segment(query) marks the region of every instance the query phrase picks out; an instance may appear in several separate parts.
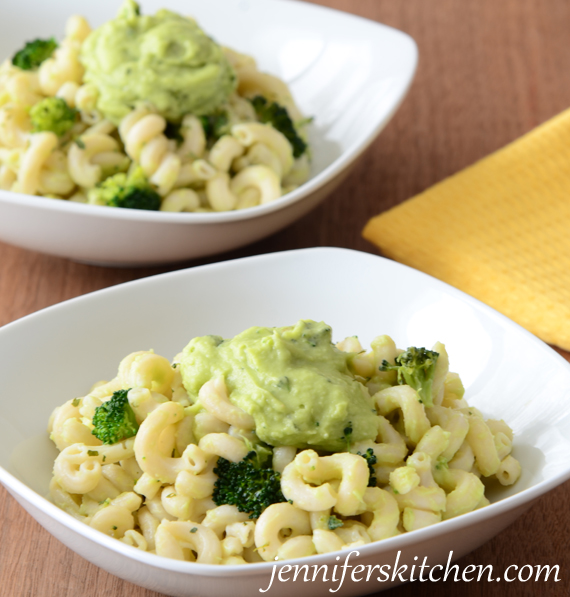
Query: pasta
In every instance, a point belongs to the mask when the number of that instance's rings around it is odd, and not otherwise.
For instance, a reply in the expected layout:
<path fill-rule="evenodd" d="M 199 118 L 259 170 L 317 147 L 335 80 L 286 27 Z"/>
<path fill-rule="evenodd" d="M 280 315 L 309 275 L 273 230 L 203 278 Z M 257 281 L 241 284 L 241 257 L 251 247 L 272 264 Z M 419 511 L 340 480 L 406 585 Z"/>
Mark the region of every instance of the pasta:
<path fill-rule="evenodd" d="M 178 212 L 216 212 L 248 208 L 273 202 L 307 180 L 310 174 L 306 124 L 285 83 L 277 78 L 260 72 L 253 58 L 219 46 L 210 38 L 198 61 L 203 61 L 208 52 L 219 53 L 217 60 L 226 64 L 231 83 L 227 89 L 178 88 L 161 90 L 159 83 L 150 100 L 142 91 L 130 97 L 117 116 L 117 108 L 109 99 L 108 83 L 116 73 L 107 76 L 103 84 L 90 70 L 99 60 L 93 47 L 108 35 L 97 36 L 83 17 L 72 16 L 68 19 L 63 40 L 57 45 L 54 40 L 35 40 L 0 66 L 0 189 L 9 191 L 97 205 Z M 148 23 L 155 23 L 157 31 L 167 31 L 160 25 L 182 22 L 201 44 L 206 37 L 193 20 L 164 10 L 143 21 L 133 0 L 125 0 L 117 18 L 102 27 L 113 25 L 120 33 L 122 21 L 129 22 L 130 31 L 141 31 L 148 36 Z M 164 98 L 200 97 L 205 94 L 216 96 L 216 102 L 180 114 Z M 30 66 L 16 57 L 36 43 L 52 46 L 46 55 Z M 152 76 L 161 81 L 172 56 L 157 62 Z M 128 70 L 125 83 L 115 84 L 114 93 L 119 97 L 137 75 Z M 183 42 L 175 38 L 161 42 L 160 48 L 167 48 Z M 142 59 L 142 44 L 133 60 Z M 211 85 L 197 77 L 195 85 Z M 40 106 L 43 111 L 41 117 L 33 111 Z M 190 55 L 185 66 L 194 65 Z"/>
<path fill-rule="evenodd" d="M 116 379 L 97 383 L 86 396 L 72 399 L 54 410 L 47 428 L 60 453 L 55 460 L 50 492 L 53 502 L 78 520 L 137 549 L 180 560 L 221 565 L 243 565 L 251 562 L 280 560 L 347 549 L 417 530 L 486 506 L 485 484 L 494 479 L 502 485 L 513 485 L 521 475 L 521 465 L 512 455 L 513 433 L 503 420 L 486 420 L 476 408 L 467 406 L 459 377 L 450 371 L 445 345 L 436 343 L 437 352 L 412 347 L 403 352 L 388 336 L 378 336 L 367 353 L 354 337 L 327 348 L 350 365 L 350 376 L 374 406 L 367 415 L 375 430 L 369 439 L 351 442 L 352 427 L 345 429 L 344 448 L 333 450 L 311 445 L 269 445 L 260 440 L 257 418 L 236 404 L 230 372 L 202 381 L 196 396 L 185 374 L 187 348 L 171 362 L 149 350 L 128 354 L 119 365 Z M 257 470 L 264 470 L 267 493 L 277 481 L 276 496 L 257 512 L 219 497 L 228 467 L 254 462 L 251 457 L 258 459 Z M 117 399 L 123 398 L 124 412 L 132 412 L 132 431 L 110 442 L 97 431 L 102 413 L 111 412 Z M 406 383 L 398 379 L 408 355 L 422 353 L 432 396 L 414 382 Z M 317 346 L 316 325 L 299 328 L 314 332 L 306 336 L 309 346 Z M 202 339 L 210 347 L 227 341 L 210 336 Z M 289 339 L 296 328 L 279 328 Z M 264 354 L 270 362 L 275 357 L 267 347 Z M 283 383 L 295 383 L 294 371 Z"/>

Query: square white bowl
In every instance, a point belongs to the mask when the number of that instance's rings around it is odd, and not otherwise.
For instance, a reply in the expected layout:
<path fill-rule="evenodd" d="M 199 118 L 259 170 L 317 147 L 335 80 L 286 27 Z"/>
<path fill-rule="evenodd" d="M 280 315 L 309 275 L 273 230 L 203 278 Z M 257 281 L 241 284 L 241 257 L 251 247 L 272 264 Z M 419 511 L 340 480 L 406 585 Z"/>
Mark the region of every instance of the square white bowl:
<path fill-rule="evenodd" d="M 514 455 L 522 464 L 522 477 L 514 486 L 491 493 L 491 506 L 433 526 L 359 548 L 360 555 L 352 564 L 393 564 L 399 550 L 401 564 L 411 565 L 427 556 L 429 565 L 445 563 L 451 550 L 458 559 L 502 530 L 544 493 L 570 477 L 570 365 L 544 343 L 492 309 L 461 292 L 418 271 L 370 254 L 341 249 L 317 248 L 259 256 L 165 274 L 109 288 L 54 306 L 0 328 L 0 377 L 3 389 L 0 405 L 0 481 L 30 514 L 58 539 L 89 561 L 128 581 L 173 596 L 215 597 L 226 594 L 238 597 L 250 597 L 269 585 L 273 563 L 225 567 L 175 561 L 138 551 L 79 522 L 42 497 L 47 492 L 55 451 L 45 430 L 52 409 L 71 397 L 83 395 L 96 380 L 114 377 L 119 360 L 132 351 L 151 348 L 171 359 L 194 335 L 215 334 L 229 337 L 253 325 L 282 326 L 306 317 L 332 324 L 335 340 L 357 334 L 366 346 L 379 333 L 391 334 L 398 346 L 431 346 L 437 339 L 447 344 L 452 370 L 459 373 L 466 386 L 466 399 L 489 417 L 502 418 L 515 430 Z M 345 582 L 338 595 L 361 595 L 385 589 L 393 583 L 378 583 L 374 578 L 368 583 Z M 328 595 L 332 584 L 297 582 L 298 597 Z M 339 552 L 286 562 L 335 565 Z M 293 587 L 286 582 L 273 584 L 270 595 L 288 597 Z"/>
<path fill-rule="evenodd" d="M 207 32 L 222 44 L 254 56 L 260 68 L 284 79 L 289 84 L 303 114 L 315 116 L 309 132 L 313 159 L 311 179 L 296 190 L 269 204 L 239 211 L 215 213 L 168 213 L 95 206 L 0 191 L 0 240 L 30 249 L 77 260 L 110 265 L 142 265 L 179 261 L 227 251 L 261 239 L 288 225 L 312 209 L 340 184 L 356 159 L 376 137 L 400 105 L 413 78 L 417 61 L 417 46 L 409 36 L 392 28 L 345 13 L 300 2 L 276 0 L 142 0 L 142 12 L 151 13 L 163 7 L 194 16 Z M 72 14 L 84 14 L 94 28 L 114 17 L 119 4 L 118 0 L 40 2 L 36 0 L 19 0 L 2 7 L 0 23 L 0 57 L 11 57 L 27 40 L 56 35 L 63 30 L 66 18 Z"/>

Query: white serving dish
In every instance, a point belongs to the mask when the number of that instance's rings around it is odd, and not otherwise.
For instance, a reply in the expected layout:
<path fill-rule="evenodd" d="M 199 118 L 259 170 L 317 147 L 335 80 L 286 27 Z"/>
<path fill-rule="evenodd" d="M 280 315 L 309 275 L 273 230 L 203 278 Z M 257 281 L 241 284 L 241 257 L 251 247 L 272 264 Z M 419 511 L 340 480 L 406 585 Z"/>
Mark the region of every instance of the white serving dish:
<path fill-rule="evenodd" d="M 42 497 L 47 491 L 56 450 L 46 436 L 46 424 L 52 409 L 67 399 L 84 394 L 94 381 L 113 377 L 120 359 L 132 351 L 152 348 L 171 359 L 194 335 L 215 334 L 230 337 L 252 325 L 283 326 L 307 317 L 332 324 L 335 340 L 357 333 L 365 346 L 379 333 L 391 334 L 399 346 L 430 346 L 439 339 L 447 344 L 452 370 L 459 372 L 466 386 L 468 401 L 492 418 L 504 418 L 515 432 L 514 456 L 522 462 L 522 478 L 513 486 L 491 494 L 491 506 L 424 529 L 361 547 L 357 564 L 393 564 L 399 551 L 401 564 L 414 564 L 426 557 L 431 565 L 446 563 L 450 550 L 457 559 L 491 538 L 532 505 L 534 500 L 570 477 L 570 365 L 548 346 L 497 312 L 459 291 L 417 271 L 379 257 L 343 249 L 317 248 L 265 255 L 184 270 L 120 285 L 59 304 L 0 328 L 0 377 L 2 384 L 0 414 L 0 480 L 27 511 L 54 536 L 83 557 L 121 578 L 167 595 L 191 597 L 250 597 L 269 585 L 273 563 L 254 564 L 242 567 L 222 567 L 175 561 L 138 551 L 79 522 Z M 345 582 L 338 595 L 364 595 L 392 586 L 374 581 L 357 583 Z M 332 583 L 298 583 L 299 597 L 328 596 Z M 285 563 L 335 564 L 340 552 Z M 268 594 L 283 597 L 291 595 L 291 582 L 275 583 Z"/>
<path fill-rule="evenodd" d="M 389 27 L 344 13 L 300 2 L 274 0 L 142 0 L 142 12 L 151 13 L 162 7 L 195 16 L 204 29 L 222 43 L 255 57 L 261 69 L 281 77 L 288 83 L 303 113 L 316 117 L 309 130 L 313 158 L 311 179 L 295 191 L 270 204 L 236 212 L 206 214 L 150 212 L 85 205 L 0 191 L 0 240 L 26 248 L 77 260 L 107 265 L 141 265 L 174 262 L 227 251 L 261 239 L 290 224 L 311 210 L 340 184 L 356 159 L 381 131 L 403 100 L 414 74 L 417 60 L 417 46 L 408 35 Z M 94 27 L 113 17 L 119 4 L 118 0 L 39 2 L 35 0 L 21 0 L 2 6 L 0 24 L 0 57 L 11 57 L 27 40 L 62 33 L 66 18 L 71 14 L 84 14 Z"/>

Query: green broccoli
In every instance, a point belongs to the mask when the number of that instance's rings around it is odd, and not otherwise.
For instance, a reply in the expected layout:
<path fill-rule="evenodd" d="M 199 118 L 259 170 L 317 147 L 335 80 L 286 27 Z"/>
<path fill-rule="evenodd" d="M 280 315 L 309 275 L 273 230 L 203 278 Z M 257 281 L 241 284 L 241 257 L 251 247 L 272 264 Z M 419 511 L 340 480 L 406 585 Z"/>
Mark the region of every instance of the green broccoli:
<path fill-rule="evenodd" d="M 352 441 L 352 437 L 353 431 L 352 423 L 350 420 L 347 425 L 347 427 L 345 427 L 343 431 L 343 435 L 340 439 L 345 443 L 346 449 L 349 452 Z"/>
<path fill-rule="evenodd" d="M 64 99 L 56 97 L 49 97 L 40 101 L 33 106 L 30 111 L 30 115 L 33 132 L 51 131 L 61 137 L 72 128 L 76 121 L 78 111 L 69 107 Z"/>
<path fill-rule="evenodd" d="M 337 528 L 342 527 L 344 523 L 334 515 L 330 515 L 332 516 L 329 516 L 327 524 L 328 530 L 333 531 Z"/>
<path fill-rule="evenodd" d="M 137 168 L 128 175 L 124 173 L 119 173 L 111 176 L 89 191 L 88 196 L 89 203 L 93 204 L 124 208 L 148 210 L 159 210 L 161 203 L 161 198 L 147 180 L 141 168 Z"/>
<path fill-rule="evenodd" d="M 368 487 L 376 487 L 377 485 L 376 470 L 375 472 L 374 466 L 377 462 L 377 457 L 374 452 L 372 448 L 368 448 L 364 454 L 358 451 L 357 454 L 364 458 L 366 460 L 369 470 L 369 478 Z"/>
<path fill-rule="evenodd" d="M 12 64 L 17 67 L 23 70 L 33 70 L 40 66 L 44 61 L 50 57 L 58 46 L 56 41 L 53 37 L 47 40 L 37 39 L 31 42 L 27 42 L 23 49 L 19 50 L 12 58 Z"/>
<path fill-rule="evenodd" d="M 388 371 L 392 370 L 397 371 L 397 382 L 401 385 L 408 385 L 414 388 L 418 393 L 420 397 L 420 401 L 427 407 L 433 406 L 432 386 L 436 365 L 439 353 L 423 348 L 409 347 L 406 351 L 397 356 L 395 360 L 395 365 L 391 365 L 388 361 L 384 360 L 379 368 L 382 371 Z"/>
<path fill-rule="evenodd" d="M 269 459 L 260 465 L 256 463 L 257 453 L 253 450 L 248 453 L 244 459 L 236 463 L 231 462 L 221 457 L 217 460 L 217 465 L 213 472 L 219 476 L 214 486 L 213 501 L 219 506 L 226 504 L 235 505 L 240 512 L 250 513 L 249 519 L 255 519 L 259 517 L 265 508 L 273 504 L 287 501 L 281 491 L 280 481 L 281 475 L 271 468 Z"/>
<path fill-rule="evenodd" d="M 139 426 L 136 420 L 135 415 L 128 401 L 128 394 L 129 390 L 120 390 L 113 393 L 111 399 L 105 402 L 100 406 L 95 409 L 95 413 L 92 420 L 94 427 L 91 433 L 105 444 L 113 444 L 133 436 L 137 433 Z"/>
<path fill-rule="evenodd" d="M 209 145 L 213 144 L 218 139 L 229 132 L 229 125 L 228 116 L 225 111 L 218 111 L 211 114 L 199 117 L 207 140 Z"/>
<path fill-rule="evenodd" d="M 262 123 L 270 124 L 284 135 L 290 143 L 293 149 L 293 156 L 296 158 L 300 157 L 307 149 L 307 144 L 299 135 L 286 109 L 282 106 L 275 102 L 269 102 L 264 96 L 256 96 L 251 101 L 254 108 L 259 119 Z"/>

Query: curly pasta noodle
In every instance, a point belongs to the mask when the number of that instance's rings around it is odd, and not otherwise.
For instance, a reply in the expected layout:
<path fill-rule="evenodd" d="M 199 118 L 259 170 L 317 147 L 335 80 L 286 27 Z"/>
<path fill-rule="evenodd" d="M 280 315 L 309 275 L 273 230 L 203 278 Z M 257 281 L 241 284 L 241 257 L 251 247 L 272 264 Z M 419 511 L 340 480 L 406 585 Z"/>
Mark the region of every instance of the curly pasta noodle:
<path fill-rule="evenodd" d="M 26 108 L 21 105 L 11 104 L 6 104 L 0 108 L 0 145 L 9 148 L 21 148 L 25 147 L 28 141 L 31 130 L 31 126 Z"/>
<path fill-rule="evenodd" d="M 136 109 L 124 118 L 119 127 L 120 136 L 125 145 L 126 152 L 132 160 L 140 164 L 150 181 L 157 185 L 159 194 L 165 196 L 174 186 L 180 173 L 181 161 L 170 142 L 163 133 L 166 128 L 166 120 L 161 116 L 152 112 L 144 106 Z"/>
<path fill-rule="evenodd" d="M 71 175 L 71 170 L 68 164 L 68 156 L 61 150 L 55 149 L 46 160 L 39 174 L 39 183 L 38 190 L 41 194 L 50 196 L 68 196 L 75 188 L 75 182 Z"/>
<path fill-rule="evenodd" d="M 97 133 L 81 135 L 81 147 L 73 142 L 68 152 L 69 168 L 69 173 L 73 181 L 78 185 L 85 188 L 94 187 L 103 177 L 103 166 L 118 171 L 126 169 L 128 162 L 120 150 L 119 144 L 115 139 L 108 135 Z"/>
<path fill-rule="evenodd" d="M 43 132 L 31 135 L 29 146 L 23 154 L 14 189 L 18 192 L 33 195 L 39 191 L 41 170 L 46 164 L 51 154 L 58 144 L 57 136 L 53 133 L 49 132 Z"/>
<path fill-rule="evenodd" d="M 91 31 L 90 27 L 83 17 L 73 16 L 68 19 L 66 26 L 66 36 L 52 56 L 41 64 L 38 72 L 39 86 L 45 96 L 56 96 L 63 86 L 69 83 L 80 85 L 83 79 L 84 69 L 79 58 L 82 43 Z"/>

